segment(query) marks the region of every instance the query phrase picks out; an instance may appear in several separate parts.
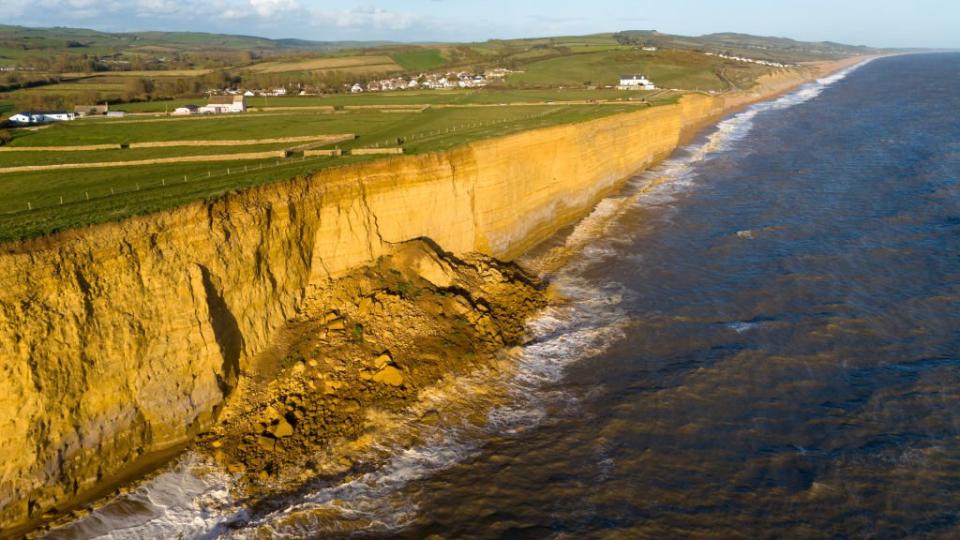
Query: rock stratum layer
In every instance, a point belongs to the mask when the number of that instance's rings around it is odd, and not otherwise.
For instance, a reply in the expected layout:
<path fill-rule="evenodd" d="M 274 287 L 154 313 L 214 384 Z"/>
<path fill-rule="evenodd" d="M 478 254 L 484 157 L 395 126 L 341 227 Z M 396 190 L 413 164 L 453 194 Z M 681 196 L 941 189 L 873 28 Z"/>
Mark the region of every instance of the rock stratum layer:
<path fill-rule="evenodd" d="M 0 250 L 0 443 L 0 531 L 61 509 L 137 467 L 153 453 L 177 447 L 211 426 L 240 373 L 298 311 L 307 293 L 391 251 L 392 245 L 426 236 L 451 253 L 477 252 L 509 260 L 582 215 L 596 200 L 632 174 L 667 156 L 692 131 L 735 107 L 781 92 L 823 72 L 824 66 L 782 72 L 768 78 L 751 93 L 714 97 L 688 94 L 677 103 L 575 124 L 541 129 L 474 143 L 443 153 L 398 157 L 336 169 L 164 212 L 6 246 Z"/>

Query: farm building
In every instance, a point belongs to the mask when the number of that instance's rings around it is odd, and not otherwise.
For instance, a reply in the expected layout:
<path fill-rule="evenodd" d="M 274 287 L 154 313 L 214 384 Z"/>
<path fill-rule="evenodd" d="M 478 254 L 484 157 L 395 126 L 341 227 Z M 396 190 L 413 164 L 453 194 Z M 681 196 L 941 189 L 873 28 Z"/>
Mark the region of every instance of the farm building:
<path fill-rule="evenodd" d="M 196 105 L 189 104 L 177 108 L 171 113 L 174 115 L 189 115 L 198 113 L 199 109 Z"/>
<path fill-rule="evenodd" d="M 618 89 L 623 90 L 655 90 L 656 86 L 648 79 L 642 75 L 625 75 L 620 78 Z"/>
<path fill-rule="evenodd" d="M 40 124 L 64 121 L 73 121 L 76 117 L 75 113 L 64 111 L 44 111 L 42 112 L 21 112 L 14 115 L 9 118 L 10 122 L 23 125 L 34 124 Z"/>
<path fill-rule="evenodd" d="M 211 96 L 208 100 L 208 105 L 198 108 L 198 112 L 202 114 L 211 114 L 234 113 L 245 112 L 246 106 L 245 97 L 241 95 L 234 95 L 232 96 Z"/>

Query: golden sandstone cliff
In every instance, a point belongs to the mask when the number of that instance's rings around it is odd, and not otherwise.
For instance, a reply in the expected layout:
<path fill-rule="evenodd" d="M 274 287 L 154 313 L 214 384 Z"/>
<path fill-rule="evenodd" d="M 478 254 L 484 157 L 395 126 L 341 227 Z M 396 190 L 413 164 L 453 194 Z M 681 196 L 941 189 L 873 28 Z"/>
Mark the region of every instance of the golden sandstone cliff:
<path fill-rule="evenodd" d="M 477 252 L 510 259 L 580 216 L 601 196 L 630 175 L 667 156 L 688 133 L 730 109 L 797 85 L 812 72 L 787 72 L 771 78 L 753 93 L 721 97 L 687 95 L 676 105 L 657 107 L 576 124 L 542 129 L 475 143 L 444 153 L 399 157 L 337 169 L 161 213 L 0 248 L 0 457 L 0 531 L 62 506 L 136 467 L 152 453 L 182 445 L 213 422 L 240 374 L 287 321 L 295 316 L 308 292 L 391 251 L 391 245 L 425 236 L 452 253 Z"/>

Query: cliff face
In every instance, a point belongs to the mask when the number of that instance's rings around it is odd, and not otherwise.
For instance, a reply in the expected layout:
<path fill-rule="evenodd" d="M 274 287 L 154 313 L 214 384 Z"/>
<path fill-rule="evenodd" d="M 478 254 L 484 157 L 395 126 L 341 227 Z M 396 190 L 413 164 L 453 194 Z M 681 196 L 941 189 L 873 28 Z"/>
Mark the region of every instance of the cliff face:
<path fill-rule="evenodd" d="M 678 105 L 653 108 L 578 124 L 543 129 L 472 144 L 446 153 L 399 157 L 320 173 L 159 214 L 135 218 L 0 249 L 0 403 L 0 529 L 10 527 L 77 498 L 144 459 L 147 454 L 179 445 L 210 425 L 240 374 L 282 325 L 295 314 L 309 287 L 324 287 L 331 279 L 390 251 L 391 244 L 427 236 L 452 253 L 475 251 L 504 258 L 511 258 L 583 214 L 592 203 L 626 177 L 660 159 L 676 147 L 685 131 L 717 117 L 732 104 L 717 97 L 685 96 Z M 782 80 L 783 88 L 800 81 L 795 74 Z"/>

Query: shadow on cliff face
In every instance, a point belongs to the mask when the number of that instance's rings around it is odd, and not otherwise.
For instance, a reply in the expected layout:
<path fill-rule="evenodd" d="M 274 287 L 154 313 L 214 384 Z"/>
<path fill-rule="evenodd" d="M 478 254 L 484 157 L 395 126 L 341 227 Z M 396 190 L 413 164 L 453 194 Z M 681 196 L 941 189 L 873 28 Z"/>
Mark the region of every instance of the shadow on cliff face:
<path fill-rule="evenodd" d="M 223 358 L 222 375 L 218 375 L 218 385 L 225 396 L 229 394 L 235 387 L 238 381 L 239 373 L 239 360 L 243 343 L 243 338 L 236 319 L 226 303 L 221 293 L 213 283 L 209 270 L 201 264 L 200 268 L 212 329 Z"/>

